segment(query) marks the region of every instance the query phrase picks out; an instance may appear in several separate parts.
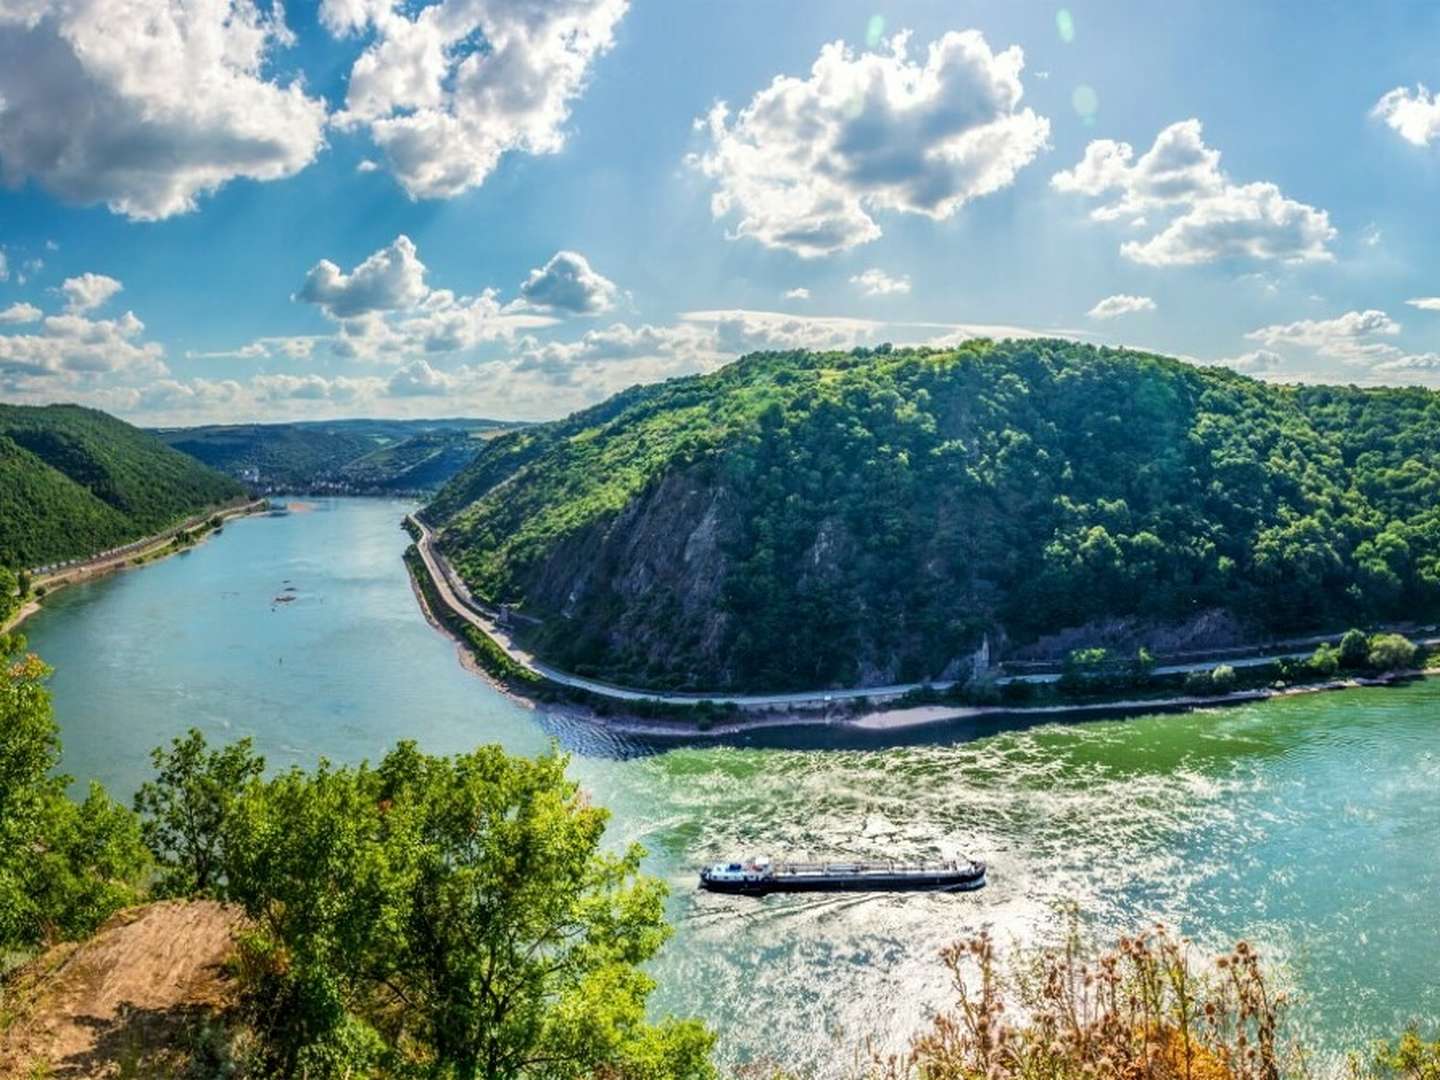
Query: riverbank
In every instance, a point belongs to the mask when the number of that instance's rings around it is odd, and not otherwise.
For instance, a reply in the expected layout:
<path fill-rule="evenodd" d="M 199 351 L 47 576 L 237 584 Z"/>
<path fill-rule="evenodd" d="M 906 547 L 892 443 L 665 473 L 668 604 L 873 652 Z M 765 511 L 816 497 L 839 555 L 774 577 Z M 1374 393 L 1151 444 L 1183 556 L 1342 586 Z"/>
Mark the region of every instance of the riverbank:
<path fill-rule="evenodd" d="M 1218 694 L 1176 694 L 1079 701 L 1038 705 L 884 704 L 870 708 L 857 708 L 855 702 L 814 704 L 792 708 L 767 705 L 732 709 L 718 717 L 708 709 L 702 717 L 646 717 L 625 709 L 600 711 L 581 702 L 528 693 L 487 666 L 468 633 L 485 634 L 487 642 L 513 664 L 513 658 L 469 613 L 458 609 L 438 587 L 429 560 L 422 558 L 406 560 L 412 591 L 428 623 L 454 641 L 460 665 L 518 704 L 530 708 L 543 706 L 567 719 L 595 724 L 621 735 L 648 740 L 686 742 L 732 739 L 759 732 L 828 728 L 875 734 L 904 734 L 939 725 L 968 721 L 1002 723 L 1049 720 L 1106 719 L 1237 706 L 1283 697 L 1398 684 L 1440 673 L 1415 668 L 1372 676 L 1350 676 L 1289 685 L 1245 688 Z M 449 620 L 434 610 L 437 602 L 450 607 Z M 474 630 L 462 634 L 453 622 L 458 618 Z M 675 710 L 697 709 L 701 701 Z M 536 687 L 545 685 L 538 677 Z"/>
<path fill-rule="evenodd" d="M 119 570 L 135 568 L 191 548 L 219 532 L 225 521 L 263 511 L 268 507 L 268 500 L 260 499 L 243 504 L 214 509 L 192 516 L 181 523 L 151 536 L 127 545 L 119 552 L 86 561 L 46 574 L 34 576 L 31 594 L 9 620 L 0 625 L 0 634 L 11 632 L 41 609 L 44 598 L 67 586 L 98 578 Z M 182 534 L 193 534 L 189 543 L 177 545 L 173 542 Z M 212 526 L 211 522 L 218 518 L 221 524 Z"/>

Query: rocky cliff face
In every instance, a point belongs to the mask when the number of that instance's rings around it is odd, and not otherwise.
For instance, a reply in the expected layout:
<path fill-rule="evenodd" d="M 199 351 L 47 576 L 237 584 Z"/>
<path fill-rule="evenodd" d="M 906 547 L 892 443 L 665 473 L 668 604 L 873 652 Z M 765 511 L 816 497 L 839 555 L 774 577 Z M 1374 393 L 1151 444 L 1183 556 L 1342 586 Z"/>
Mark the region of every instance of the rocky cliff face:
<path fill-rule="evenodd" d="M 1440 612 L 1440 396 L 1427 392 L 1277 387 L 1147 354 L 1054 341 L 974 342 L 949 350 L 753 354 L 711 374 L 631 390 L 573 417 L 493 440 L 426 511 L 452 561 L 479 596 L 515 605 L 537 621 L 533 644 L 545 658 L 574 671 L 656 688 L 773 690 L 906 682 L 961 674 L 984 639 L 1003 656 L 1049 657 L 1084 645 L 1183 649 Z"/>
<path fill-rule="evenodd" d="M 522 579 L 529 606 L 552 614 L 545 640 L 552 651 L 571 656 L 624 657 L 633 665 L 656 673 L 668 670 L 678 662 L 701 665 L 710 672 L 724 672 L 727 664 L 726 646 L 731 637 L 732 617 L 721 609 L 722 590 L 732 565 L 729 553 L 743 531 L 736 505 L 725 488 L 704 484 L 696 475 L 669 474 L 615 516 L 568 537 Z"/>

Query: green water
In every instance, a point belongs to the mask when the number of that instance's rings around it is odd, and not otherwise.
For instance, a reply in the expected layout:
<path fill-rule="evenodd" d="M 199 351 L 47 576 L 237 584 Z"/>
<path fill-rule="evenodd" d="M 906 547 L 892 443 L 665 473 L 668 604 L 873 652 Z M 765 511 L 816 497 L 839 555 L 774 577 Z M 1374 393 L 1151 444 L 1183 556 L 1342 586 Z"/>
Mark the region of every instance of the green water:
<path fill-rule="evenodd" d="M 195 724 L 219 739 L 251 735 L 273 764 L 373 757 L 400 736 L 441 752 L 494 740 L 517 752 L 537 752 L 555 738 L 575 754 L 573 771 L 598 801 L 613 808 L 615 838 L 645 843 L 652 871 L 670 881 L 676 935 L 656 965 L 660 1008 L 702 1014 L 720 1030 L 726 1057 L 769 1056 L 827 1071 L 863 1036 L 913 1028 L 945 995 L 935 955 L 946 942 L 986 925 L 1003 940 L 1036 941 L 1058 934 L 1069 902 L 1106 935 L 1163 918 L 1209 949 L 1242 936 L 1260 945 L 1301 997 L 1297 1018 L 1336 1051 L 1420 1017 L 1440 1021 L 1440 683 L 1333 694 L 1189 715 L 1002 730 L 957 724 L 888 750 L 809 733 L 795 745 L 695 747 L 657 751 L 514 705 L 457 665 L 454 647 L 420 618 L 400 564 L 402 503 L 334 499 L 301 514 L 236 521 L 210 544 L 156 565 L 62 592 L 25 628 L 34 647 L 58 669 L 53 683 L 69 771 L 127 796 L 146 773 L 147 749 Z M 967 852 L 990 861 L 991 885 L 969 896 L 775 896 L 762 901 L 696 894 L 692 874 L 701 862 L 753 851 L 906 857 Z M 295 602 L 274 603 L 289 582 Z"/>

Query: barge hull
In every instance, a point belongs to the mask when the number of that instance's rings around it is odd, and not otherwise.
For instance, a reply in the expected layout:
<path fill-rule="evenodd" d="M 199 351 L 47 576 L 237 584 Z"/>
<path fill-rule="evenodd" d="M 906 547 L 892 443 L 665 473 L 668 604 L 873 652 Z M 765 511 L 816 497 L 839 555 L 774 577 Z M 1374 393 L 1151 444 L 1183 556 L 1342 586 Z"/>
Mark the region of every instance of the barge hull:
<path fill-rule="evenodd" d="M 961 877 L 953 875 L 939 875 L 928 877 L 912 874 L 889 877 L 877 875 L 810 877 L 790 877 L 780 876 L 766 880 L 743 881 L 703 880 L 701 887 L 713 892 L 740 895 L 763 895 L 782 892 L 819 892 L 972 891 L 985 886 L 985 875 Z"/>

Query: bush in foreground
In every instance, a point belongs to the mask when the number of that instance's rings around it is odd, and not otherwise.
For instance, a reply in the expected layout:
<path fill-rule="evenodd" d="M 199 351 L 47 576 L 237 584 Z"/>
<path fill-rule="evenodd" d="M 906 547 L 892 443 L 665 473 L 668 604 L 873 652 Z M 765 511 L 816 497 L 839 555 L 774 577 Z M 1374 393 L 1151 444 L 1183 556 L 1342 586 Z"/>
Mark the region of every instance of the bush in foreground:
<path fill-rule="evenodd" d="M 912 1040 L 909 1052 L 876 1062 L 876 1073 L 886 1078 L 1025 1080 L 1042 1077 L 1058 1080 L 1278 1080 L 1304 1068 L 1300 1048 L 1284 1038 L 1285 997 L 1268 983 L 1258 953 L 1244 942 L 1211 963 L 1197 963 L 1188 944 L 1161 928 L 1121 941 L 1112 952 L 1088 956 L 1073 937 L 1065 947 L 1044 952 L 1030 962 L 1006 968 L 999 961 L 990 937 L 983 935 L 948 948 L 942 957 L 951 974 L 957 1003 Z"/>

